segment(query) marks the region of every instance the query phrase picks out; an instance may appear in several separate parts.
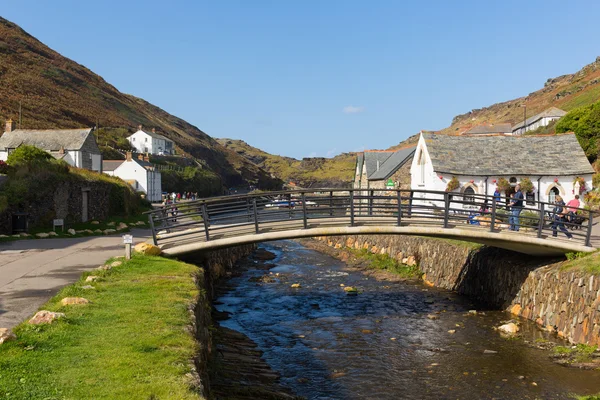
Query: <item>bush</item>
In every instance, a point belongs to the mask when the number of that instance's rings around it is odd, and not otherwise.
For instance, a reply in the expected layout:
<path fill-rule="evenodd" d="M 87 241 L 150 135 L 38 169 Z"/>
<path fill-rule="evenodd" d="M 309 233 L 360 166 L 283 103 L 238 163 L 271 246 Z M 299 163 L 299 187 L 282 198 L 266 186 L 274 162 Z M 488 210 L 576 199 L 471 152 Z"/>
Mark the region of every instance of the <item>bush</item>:
<path fill-rule="evenodd" d="M 449 182 L 448 183 L 446 189 L 448 192 L 456 190 L 460 185 L 459 181 L 456 176 L 453 176 Z"/>
<path fill-rule="evenodd" d="M 528 178 L 523 178 L 520 183 L 521 188 L 524 193 L 530 193 L 533 189 L 534 187 L 532 181 Z"/>
<path fill-rule="evenodd" d="M 21 164 L 26 164 L 37 163 L 52 160 L 53 158 L 50 154 L 45 151 L 34 146 L 26 145 L 22 145 L 13 151 L 8 155 L 7 162 L 10 165 L 15 166 Z"/>
<path fill-rule="evenodd" d="M 591 105 L 577 108 L 569 112 L 563 117 L 559 121 L 556 125 L 556 133 L 574 132 L 576 135 L 580 144 L 591 163 L 598 158 L 598 147 L 600 135 L 600 101 Z"/>
<path fill-rule="evenodd" d="M 0 160 L 0 174 L 6 174 L 8 173 L 10 168 L 8 164 L 4 161 Z"/>
<path fill-rule="evenodd" d="M 520 215 L 520 225 L 522 226 L 531 227 L 535 227 L 539 226 L 539 213 L 534 211 L 532 211 L 524 210 Z"/>

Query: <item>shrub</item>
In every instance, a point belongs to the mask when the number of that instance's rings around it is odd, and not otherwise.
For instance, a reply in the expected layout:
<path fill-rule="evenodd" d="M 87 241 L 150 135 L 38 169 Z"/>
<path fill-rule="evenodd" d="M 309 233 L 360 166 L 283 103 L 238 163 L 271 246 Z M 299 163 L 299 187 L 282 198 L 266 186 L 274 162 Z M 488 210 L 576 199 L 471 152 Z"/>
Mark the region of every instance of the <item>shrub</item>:
<path fill-rule="evenodd" d="M 539 224 L 539 214 L 538 212 L 525 210 L 520 215 L 520 224 L 521 226 L 532 227 L 537 227 Z"/>
<path fill-rule="evenodd" d="M 497 184 L 497 186 L 500 192 L 504 191 L 505 192 L 510 189 L 511 186 L 508 180 L 504 178 L 499 178 Z"/>
<path fill-rule="evenodd" d="M 7 159 L 7 163 L 10 165 L 28 164 L 42 162 L 52 160 L 53 158 L 50 154 L 45 151 L 34 146 L 26 145 L 22 145 L 10 153 Z"/>
<path fill-rule="evenodd" d="M 593 175 L 592 182 L 593 188 L 597 188 L 600 187 L 600 173 L 597 173 Z"/>
<path fill-rule="evenodd" d="M 454 175 L 448 183 L 446 189 L 447 192 L 456 190 L 459 186 L 460 184 L 458 178 L 455 176 Z"/>
<path fill-rule="evenodd" d="M 534 187 L 532 181 L 528 178 L 523 178 L 520 183 L 522 191 L 525 193 L 531 193 Z"/>
<path fill-rule="evenodd" d="M 584 178 L 582 177 L 576 177 L 573 182 L 573 188 L 575 188 L 575 186 L 578 182 L 580 186 L 579 189 L 579 194 L 581 194 L 585 192 L 586 190 L 586 182 Z"/>
<path fill-rule="evenodd" d="M 591 105 L 577 108 L 569 112 L 563 117 L 559 121 L 556 125 L 556 133 L 574 132 L 588 159 L 592 162 L 598 157 L 598 146 L 600 134 L 600 101 Z"/>
<path fill-rule="evenodd" d="M 10 166 L 9 168 L 9 166 L 5 161 L 0 160 L 0 174 L 8 174 Z"/>

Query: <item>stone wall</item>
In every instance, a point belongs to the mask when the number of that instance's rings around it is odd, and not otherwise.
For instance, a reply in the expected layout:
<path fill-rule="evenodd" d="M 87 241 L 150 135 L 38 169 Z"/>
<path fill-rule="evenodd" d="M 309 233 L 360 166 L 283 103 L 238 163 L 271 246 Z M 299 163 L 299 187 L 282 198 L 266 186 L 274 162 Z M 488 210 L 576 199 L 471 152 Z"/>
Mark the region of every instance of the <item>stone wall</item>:
<path fill-rule="evenodd" d="M 426 284 L 455 291 L 469 297 L 483 306 L 504 310 L 536 322 L 542 328 L 556 333 L 574 343 L 600 344 L 600 277 L 576 270 L 561 270 L 565 260 L 534 257 L 491 247 L 477 247 L 452 241 L 419 237 L 380 235 L 322 237 L 318 239 L 333 247 L 342 248 L 367 249 L 373 253 L 389 255 L 401 262 L 412 255 L 418 262 Z"/>
<path fill-rule="evenodd" d="M 183 257 L 182 261 L 197 265 L 200 269 L 196 281 L 201 293 L 192 312 L 195 316 L 195 326 L 193 326 L 194 333 L 199 344 L 199 350 L 195 362 L 199 390 L 205 398 L 209 398 L 210 384 L 208 366 L 213 348 L 212 335 L 211 331 L 213 324 L 211 313 L 211 305 L 214 294 L 214 285 L 219 279 L 230 276 L 233 267 L 237 261 L 251 253 L 255 249 L 254 244 L 201 253 L 194 254 Z"/>

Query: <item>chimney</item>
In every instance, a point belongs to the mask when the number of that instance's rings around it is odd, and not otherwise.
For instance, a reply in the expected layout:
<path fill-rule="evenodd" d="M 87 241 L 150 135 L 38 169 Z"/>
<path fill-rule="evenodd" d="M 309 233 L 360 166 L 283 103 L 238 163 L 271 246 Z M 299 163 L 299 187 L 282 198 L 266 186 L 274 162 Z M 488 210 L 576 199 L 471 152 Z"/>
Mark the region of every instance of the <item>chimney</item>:
<path fill-rule="evenodd" d="M 143 161 L 144 159 L 144 158 L 143 154 L 139 154 L 138 156 L 138 160 Z"/>
<path fill-rule="evenodd" d="M 10 119 L 6 121 L 5 132 L 5 133 L 9 133 L 15 130 L 16 126 L 16 123 L 11 119 Z"/>
<path fill-rule="evenodd" d="M 132 153 L 131 151 L 127 151 L 126 154 L 126 161 L 130 162 L 131 160 L 132 162 Z"/>
<path fill-rule="evenodd" d="M 142 130 L 143 126 L 141 125 L 142 124 L 138 125 L 138 131 L 141 130 Z"/>
<path fill-rule="evenodd" d="M 152 128 L 152 133 L 156 133 L 156 129 L 154 128 Z"/>
<path fill-rule="evenodd" d="M 150 159 L 148 153 L 146 153 L 146 154 L 143 158 L 144 161 L 149 162 L 150 162 Z"/>

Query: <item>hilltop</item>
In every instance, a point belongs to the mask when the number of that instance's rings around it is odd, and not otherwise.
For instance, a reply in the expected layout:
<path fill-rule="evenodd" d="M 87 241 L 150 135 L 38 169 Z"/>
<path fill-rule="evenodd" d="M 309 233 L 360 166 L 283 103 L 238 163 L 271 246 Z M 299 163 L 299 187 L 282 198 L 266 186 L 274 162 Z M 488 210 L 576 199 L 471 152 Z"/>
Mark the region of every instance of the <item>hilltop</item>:
<path fill-rule="evenodd" d="M 87 68 L 51 49 L 13 23 L 0 17 L 0 107 L 0 120 L 12 119 L 18 120 L 19 102 L 22 102 L 22 127 L 44 129 L 60 128 L 91 127 L 99 124 L 104 127 L 127 127 L 131 130 L 139 125 L 152 128 L 175 142 L 180 151 L 205 161 L 209 167 L 219 175 L 224 183 L 230 186 L 251 183 L 267 188 L 277 186 L 278 182 L 274 182 L 266 172 L 237 154 L 219 145 L 217 141 L 195 126 L 138 97 L 123 93 Z"/>
<path fill-rule="evenodd" d="M 442 130 L 443 133 L 458 133 L 480 124 L 491 124 L 503 122 L 509 122 L 513 125 L 523 121 L 524 108 L 520 106 L 526 104 L 527 117 L 530 117 L 550 107 L 556 107 L 566 111 L 570 111 L 578 107 L 592 104 L 600 100 L 600 56 L 594 62 L 584 67 L 578 72 L 548 79 L 542 88 L 523 97 L 482 108 L 472 110 L 466 113 L 454 117 L 450 126 Z"/>
<path fill-rule="evenodd" d="M 332 158 L 315 157 L 298 160 L 293 158 L 270 154 L 252 146 L 241 140 L 227 139 L 216 139 L 221 145 L 243 157 L 271 174 L 287 183 L 292 182 L 301 187 L 307 188 L 314 187 L 348 187 L 353 180 L 356 156 L 354 153 L 344 153 Z"/>

